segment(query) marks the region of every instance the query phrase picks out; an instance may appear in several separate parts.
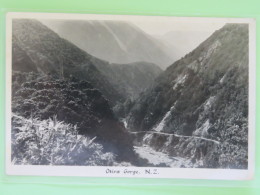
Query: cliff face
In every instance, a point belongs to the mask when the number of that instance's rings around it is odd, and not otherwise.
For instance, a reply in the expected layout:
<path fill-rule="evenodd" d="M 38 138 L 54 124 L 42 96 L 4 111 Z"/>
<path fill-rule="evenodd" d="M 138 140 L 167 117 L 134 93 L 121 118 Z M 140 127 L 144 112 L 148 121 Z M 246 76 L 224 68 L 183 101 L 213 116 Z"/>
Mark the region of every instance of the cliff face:
<path fill-rule="evenodd" d="M 217 31 L 197 48 L 183 58 L 173 64 L 162 73 L 156 80 L 152 87 L 142 94 L 135 102 L 130 111 L 126 120 L 129 128 L 135 131 L 151 131 L 172 133 L 177 135 L 190 136 L 189 138 L 182 138 L 181 141 L 168 140 L 167 145 L 167 149 L 170 153 L 193 158 L 197 161 L 201 160 L 203 162 L 201 166 L 208 166 L 228 168 L 245 168 L 247 167 L 248 99 L 248 26 L 244 24 L 227 24 L 221 29 Z M 195 137 L 201 137 L 217 141 L 221 144 L 217 144 L 199 139 L 195 139 Z M 156 139 L 153 135 L 153 145 L 156 145 Z"/>

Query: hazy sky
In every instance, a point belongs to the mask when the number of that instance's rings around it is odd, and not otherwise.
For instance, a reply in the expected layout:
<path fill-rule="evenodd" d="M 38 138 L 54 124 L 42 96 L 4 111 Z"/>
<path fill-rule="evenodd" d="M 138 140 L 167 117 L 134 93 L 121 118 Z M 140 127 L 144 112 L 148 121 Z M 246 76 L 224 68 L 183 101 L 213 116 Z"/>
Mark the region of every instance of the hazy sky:
<path fill-rule="evenodd" d="M 182 57 L 194 49 L 202 42 L 208 38 L 211 34 L 225 25 L 225 22 L 220 20 L 214 20 L 207 18 L 187 18 L 165 17 L 136 17 L 138 16 L 130 17 L 116 17 L 110 16 L 111 18 L 107 17 L 93 18 L 89 18 L 89 20 L 105 20 L 122 21 L 129 22 L 133 24 L 146 33 L 157 39 L 162 41 L 162 43 L 166 45 L 169 51 L 174 51 L 174 53 L 170 53 L 174 59 L 178 59 Z M 48 24 L 48 20 L 41 20 L 43 23 Z M 55 26 L 52 26 L 53 30 L 55 30 Z"/>
<path fill-rule="evenodd" d="M 167 20 L 155 21 L 145 21 L 139 20 L 141 21 L 133 21 L 131 22 L 140 28 L 147 33 L 151 34 L 152 35 L 163 35 L 170 31 L 189 31 L 194 32 L 192 31 L 203 32 L 208 32 L 212 33 L 216 30 L 221 28 L 226 23 L 220 22 L 187 22 L 179 22 Z"/>
<path fill-rule="evenodd" d="M 169 19 L 164 20 L 146 21 L 140 20 L 130 21 L 135 25 L 148 34 L 162 41 L 171 51 L 176 51 L 172 54 L 175 56 L 175 59 L 179 59 L 197 47 L 201 43 L 205 40 L 217 30 L 223 27 L 226 24 L 223 22 L 215 21 L 191 21 L 187 20 L 183 21 L 173 21 Z"/>

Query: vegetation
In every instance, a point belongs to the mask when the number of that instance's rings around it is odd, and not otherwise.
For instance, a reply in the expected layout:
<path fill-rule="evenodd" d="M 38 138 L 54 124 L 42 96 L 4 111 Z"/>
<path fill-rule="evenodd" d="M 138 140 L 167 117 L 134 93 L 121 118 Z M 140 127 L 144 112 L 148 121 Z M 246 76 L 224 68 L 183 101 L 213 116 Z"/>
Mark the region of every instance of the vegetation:
<path fill-rule="evenodd" d="M 141 131 L 153 130 L 163 119 L 162 131 L 189 136 L 200 136 L 219 141 L 221 144 L 217 146 L 209 144 L 202 143 L 196 139 L 187 139 L 180 142 L 172 142 L 168 147 L 168 151 L 172 154 L 203 161 L 202 167 L 241 168 L 247 168 L 248 164 L 247 160 L 248 140 L 248 42 L 248 26 L 245 24 L 227 24 L 221 29 L 217 31 L 197 48 L 183 58 L 176 62 L 160 75 L 152 87 L 146 91 L 132 104 L 127 117 L 128 128 Z M 158 146 L 160 142 L 158 139 Z"/>
<path fill-rule="evenodd" d="M 123 126 L 115 117 L 110 107 L 108 102 L 103 95 L 88 82 L 82 80 L 78 80 L 72 77 L 69 79 L 61 79 L 48 75 L 44 75 L 33 73 L 29 73 L 13 72 L 13 88 L 12 111 L 16 114 L 25 118 L 37 118 L 40 120 L 46 120 L 56 115 L 58 121 L 62 121 L 68 124 L 77 125 L 77 129 L 73 130 L 80 134 L 93 137 L 97 136 L 96 141 L 105 146 L 105 150 L 114 153 L 119 161 L 130 160 L 134 154 L 132 140 Z"/>
<path fill-rule="evenodd" d="M 27 119 L 17 115 L 13 115 L 12 120 L 12 161 L 14 164 L 31 165 L 67 165 L 106 166 L 112 166 L 115 159 L 115 155 L 111 153 L 103 151 L 103 145 L 94 142 L 95 138 L 90 138 L 84 135 L 79 135 L 77 132 L 77 126 L 58 121 L 56 116 L 45 120 L 41 120 L 34 118 Z"/>
<path fill-rule="evenodd" d="M 18 113 L 24 117 L 36 117 L 42 119 L 47 119 L 53 115 L 57 115 L 58 120 L 78 125 L 79 131 L 86 132 L 90 131 L 100 123 L 102 119 L 106 118 L 111 120 L 115 119 L 107 101 L 97 89 L 93 88 L 91 84 L 86 81 L 78 80 L 74 78 L 66 80 L 60 79 L 56 79 L 50 76 L 46 76 L 32 73 L 27 74 L 25 73 L 13 72 L 13 112 Z"/>
<path fill-rule="evenodd" d="M 234 168 L 245 169 L 248 165 L 248 58 L 248 26 L 244 24 L 227 24 L 202 43 L 194 50 L 170 66 L 152 83 L 154 79 L 161 71 L 155 66 L 148 71 L 150 64 L 140 63 L 125 65 L 110 64 L 86 53 L 58 35 L 36 20 L 18 19 L 13 21 L 13 43 L 12 108 L 13 113 L 12 128 L 12 159 L 15 164 L 82 165 L 113 165 L 117 162 L 127 161 L 137 165 L 147 165 L 147 163 L 138 158 L 133 150 L 133 139 L 128 131 L 143 134 L 134 141 L 142 140 L 142 144 L 150 144 L 153 149 L 162 152 L 166 152 L 170 155 L 189 159 L 198 167 L 221 168 Z M 148 131 L 161 131 L 162 135 L 144 135 Z M 126 127 L 120 122 L 119 117 L 123 121 Z M 148 86 L 152 86 L 144 91 Z"/>

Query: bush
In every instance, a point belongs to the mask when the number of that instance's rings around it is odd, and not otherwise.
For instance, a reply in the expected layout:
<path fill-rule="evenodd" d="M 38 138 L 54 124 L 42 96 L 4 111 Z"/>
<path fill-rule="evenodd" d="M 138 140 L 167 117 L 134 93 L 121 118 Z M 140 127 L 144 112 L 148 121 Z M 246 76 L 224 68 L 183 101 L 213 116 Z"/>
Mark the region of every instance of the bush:
<path fill-rule="evenodd" d="M 94 142 L 95 138 L 90 138 L 86 136 L 77 134 L 77 126 L 75 125 L 68 124 L 58 121 L 56 117 L 53 117 L 53 119 L 41 120 L 34 118 L 27 119 L 21 116 L 13 115 L 12 122 L 12 164 L 33 165 L 70 165 L 105 166 L 113 166 L 115 155 L 109 152 L 104 153 L 102 145 Z"/>
<path fill-rule="evenodd" d="M 76 133 L 93 137 L 97 137 L 96 142 L 102 144 L 108 152 L 112 152 L 117 155 L 117 159 L 128 160 L 132 158 L 134 152 L 133 149 L 132 139 L 130 138 L 128 133 L 120 122 L 116 118 L 107 100 L 100 91 L 93 87 L 89 82 L 77 79 L 72 77 L 67 79 L 56 79 L 55 77 L 37 74 L 32 77 L 30 73 L 26 74 L 18 72 L 13 72 L 13 81 L 19 80 L 21 82 L 13 82 L 13 87 L 12 108 L 12 112 L 24 118 L 36 118 L 42 121 L 48 120 L 52 116 L 56 115 L 58 121 L 62 121 L 67 124 L 77 125 Z"/>
<path fill-rule="evenodd" d="M 61 80 L 53 78 L 54 77 L 35 76 L 34 80 L 30 80 L 30 74 L 24 74 L 16 72 L 17 73 L 13 73 L 13 82 L 14 80 L 13 88 L 16 88 L 13 92 L 12 108 L 14 113 L 18 114 L 26 118 L 33 116 L 34 118 L 38 118 L 42 120 L 45 120 L 54 115 L 57 115 L 57 119 L 74 125 L 77 124 L 79 131 L 86 133 L 90 130 L 96 128 L 104 118 L 116 121 L 116 120 L 107 100 L 104 97 L 99 90 L 93 88 L 91 84 L 86 81 L 78 80 L 74 78 L 71 78 L 67 80 Z M 20 78 L 19 87 L 17 82 L 14 82 Z"/>

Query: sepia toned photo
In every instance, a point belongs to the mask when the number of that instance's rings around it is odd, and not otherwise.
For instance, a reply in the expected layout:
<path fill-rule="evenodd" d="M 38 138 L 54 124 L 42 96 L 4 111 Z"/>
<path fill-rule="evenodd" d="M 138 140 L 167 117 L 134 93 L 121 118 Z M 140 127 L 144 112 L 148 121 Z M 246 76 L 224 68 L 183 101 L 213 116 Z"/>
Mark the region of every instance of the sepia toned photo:
<path fill-rule="evenodd" d="M 254 159 L 254 106 L 255 26 L 253 19 L 188 18 L 149 16 L 128 16 L 73 14 L 10 13 L 7 17 L 7 47 L 6 51 L 7 73 L 7 127 L 6 132 L 7 151 L 6 155 L 7 173 L 14 175 L 43 175 L 129 177 L 227 179 L 250 179 L 253 173 Z"/>

